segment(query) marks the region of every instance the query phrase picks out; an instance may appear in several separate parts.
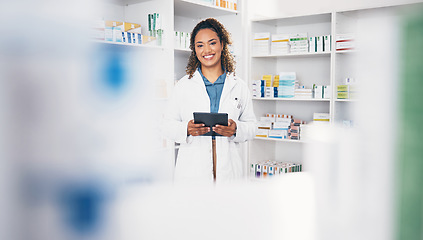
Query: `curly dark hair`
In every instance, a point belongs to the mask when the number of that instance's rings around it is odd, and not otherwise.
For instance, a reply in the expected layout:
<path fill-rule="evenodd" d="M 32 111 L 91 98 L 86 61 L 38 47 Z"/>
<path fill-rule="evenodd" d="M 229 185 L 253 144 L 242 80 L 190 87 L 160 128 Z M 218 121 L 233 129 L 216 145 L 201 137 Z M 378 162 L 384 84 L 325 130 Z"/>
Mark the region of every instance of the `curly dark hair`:
<path fill-rule="evenodd" d="M 203 29 L 209 29 L 215 32 L 219 38 L 220 41 L 223 46 L 223 49 L 221 55 L 221 62 L 222 68 L 226 70 L 227 73 L 235 73 L 235 61 L 233 56 L 228 49 L 228 45 L 232 44 L 232 42 L 230 34 L 220 22 L 213 18 L 208 18 L 198 23 L 194 28 L 191 34 L 190 40 L 190 44 L 191 54 L 186 68 L 186 72 L 189 76 L 189 80 L 191 78 L 196 70 L 201 64 L 196 55 L 195 48 L 195 43 L 194 45 L 195 38 L 199 31 Z"/>

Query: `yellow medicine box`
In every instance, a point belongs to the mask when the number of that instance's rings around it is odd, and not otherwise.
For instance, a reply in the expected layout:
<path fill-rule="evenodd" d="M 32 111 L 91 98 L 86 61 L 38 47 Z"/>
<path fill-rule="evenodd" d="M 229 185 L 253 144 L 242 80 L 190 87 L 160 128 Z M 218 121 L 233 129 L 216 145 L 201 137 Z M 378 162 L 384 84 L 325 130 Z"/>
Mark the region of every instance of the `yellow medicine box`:
<path fill-rule="evenodd" d="M 125 22 L 123 23 L 124 31 L 125 32 L 137 33 L 141 34 L 141 26 L 140 24 Z"/>

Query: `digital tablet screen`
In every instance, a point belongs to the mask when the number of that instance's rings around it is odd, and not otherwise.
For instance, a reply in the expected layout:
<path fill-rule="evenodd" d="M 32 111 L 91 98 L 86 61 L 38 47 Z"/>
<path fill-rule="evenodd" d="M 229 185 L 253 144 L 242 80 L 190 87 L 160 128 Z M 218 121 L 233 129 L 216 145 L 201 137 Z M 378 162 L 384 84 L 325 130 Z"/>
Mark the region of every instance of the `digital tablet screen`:
<path fill-rule="evenodd" d="M 211 128 L 216 125 L 221 125 L 228 126 L 228 114 L 226 113 L 215 113 L 199 112 L 195 112 L 193 113 L 194 117 L 194 123 L 197 124 L 201 123 L 205 124 L 206 127 L 210 127 Z M 207 133 L 202 135 L 203 136 L 223 136 L 219 134 L 211 130 L 211 131 Z"/>

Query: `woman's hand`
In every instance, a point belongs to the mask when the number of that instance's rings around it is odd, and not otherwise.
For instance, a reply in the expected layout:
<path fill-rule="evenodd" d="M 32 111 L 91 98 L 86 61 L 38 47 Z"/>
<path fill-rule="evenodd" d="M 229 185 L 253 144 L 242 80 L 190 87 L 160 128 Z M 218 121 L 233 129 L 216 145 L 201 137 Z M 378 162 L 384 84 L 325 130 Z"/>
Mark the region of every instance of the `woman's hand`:
<path fill-rule="evenodd" d="M 190 120 L 188 123 L 187 131 L 187 135 L 198 136 L 202 135 L 208 132 L 210 132 L 210 128 L 208 127 L 203 127 L 206 125 L 202 124 L 196 124 L 195 125 L 194 120 Z"/>
<path fill-rule="evenodd" d="M 229 137 L 233 136 L 236 132 L 236 123 L 231 119 L 229 119 L 228 122 L 228 126 L 218 125 L 217 124 L 214 128 L 213 126 L 213 131 L 224 136 Z"/>

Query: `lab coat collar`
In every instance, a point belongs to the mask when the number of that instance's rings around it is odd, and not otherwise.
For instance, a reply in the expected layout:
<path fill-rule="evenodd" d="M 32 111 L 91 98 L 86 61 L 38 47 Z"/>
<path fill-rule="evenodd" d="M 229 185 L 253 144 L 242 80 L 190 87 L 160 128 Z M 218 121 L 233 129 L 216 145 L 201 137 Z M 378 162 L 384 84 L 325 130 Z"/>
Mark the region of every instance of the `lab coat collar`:
<path fill-rule="evenodd" d="M 221 100 L 225 99 L 229 94 L 233 88 L 237 83 L 236 77 L 234 77 L 233 73 L 227 73 L 224 86 L 222 91 Z M 194 73 L 192 78 L 190 79 L 196 83 L 201 85 L 204 89 L 206 92 L 206 88 L 203 80 L 198 70 L 197 69 Z"/>
<path fill-rule="evenodd" d="M 234 76 L 232 72 L 231 74 L 227 74 L 226 77 L 225 83 L 223 88 L 221 97 L 221 101 L 225 99 L 229 94 L 234 87 L 236 86 L 237 82 L 236 78 Z"/>

